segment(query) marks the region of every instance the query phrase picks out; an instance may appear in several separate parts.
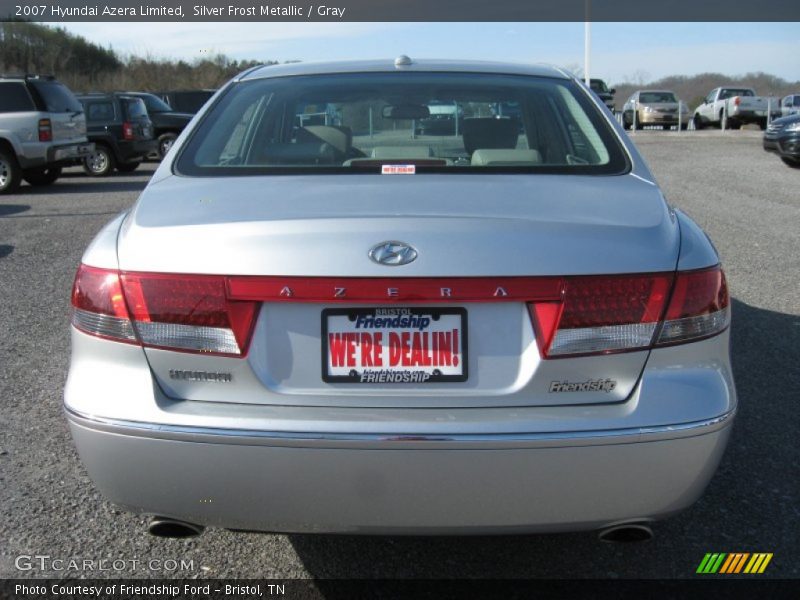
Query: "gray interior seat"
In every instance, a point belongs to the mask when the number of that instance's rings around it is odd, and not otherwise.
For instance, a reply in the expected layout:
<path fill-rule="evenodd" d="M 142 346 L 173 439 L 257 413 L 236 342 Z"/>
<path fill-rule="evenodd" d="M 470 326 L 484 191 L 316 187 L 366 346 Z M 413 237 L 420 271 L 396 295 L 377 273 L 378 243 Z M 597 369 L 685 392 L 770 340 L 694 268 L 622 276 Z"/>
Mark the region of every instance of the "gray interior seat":
<path fill-rule="evenodd" d="M 347 156 L 352 146 L 352 130 L 348 127 L 340 126 L 310 125 L 299 129 L 296 133 L 296 139 L 298 143 L 327 143 L 337 152 Z"/>
<path fill-rule="evenodd" d="M 465 150 L 471 155 L 476 149 L 512 149 L 516 148 L 519 136 L 519 121 L 515 119 L 493 118 L 470 118 L 463 121 L 463 138 Z"/>
<path fill-rule="evenodd" d="M 471 158 L 471 166 L 533 166 L 541 164 L 541 156 L 537 149 L 485 149 L 481 148 L 474 151 Z"/>

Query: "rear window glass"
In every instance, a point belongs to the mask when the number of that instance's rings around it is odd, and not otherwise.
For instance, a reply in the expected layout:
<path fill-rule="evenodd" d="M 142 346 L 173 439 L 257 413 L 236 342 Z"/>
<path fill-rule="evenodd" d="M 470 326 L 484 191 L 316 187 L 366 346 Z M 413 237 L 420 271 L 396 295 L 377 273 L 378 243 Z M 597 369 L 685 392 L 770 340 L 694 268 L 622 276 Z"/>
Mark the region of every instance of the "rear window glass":
<path fill-rule="evenodd" d="M 510 75 L 443 73 L 364 73 L 259 79 L 235 84 L 216 104 L 193 133 L 177 161 L 178 172 L 195 175 L 279 173 L 380 173 L 385 165 L 413 165 L 415 172 L 478 172 L 491 171 L 536 172 L 619 173 L 627 168 L 627 159 L 609 124 L 580 87 L 570 80 Z"/>
<path fill-rule="evenodd" d="M 124 103 L 128 118 L 140 118 L 148 116 L 147 108 L 143 100 L 139 98 L 125 98 L 121 101 Z"/>
<path fill-rule="evenodd" d="M 35 107 L 31 98 L 24 84 L 11 82 L 0 83 L 0 112 L 15 112 L 34 111 Z"/>
<path fill-rule="evenodd" d="M 753 90 L 747 89 L 740 89 L 726 88 L 728 89 L 723 89 L 720 95 L 720 99 L 725 99 L 737 96 L 750 97 L 754 96 Z"/>
<path fill-rule="evenodd" d="M 31 83 L 41 97 L 45 105 L 48 112 L 82 112 L 83 108 L 81 104 L 69 89 L 59 82 L 47 81 L 36 81 Z"/>
<path fill-rule="evenodd" d="M 167 112 L 171 112 L 173 109 L 165 102 L 153 94 L 143 94 L 140 98 L 144 101 L 146 108 L 150 113 Z"/>

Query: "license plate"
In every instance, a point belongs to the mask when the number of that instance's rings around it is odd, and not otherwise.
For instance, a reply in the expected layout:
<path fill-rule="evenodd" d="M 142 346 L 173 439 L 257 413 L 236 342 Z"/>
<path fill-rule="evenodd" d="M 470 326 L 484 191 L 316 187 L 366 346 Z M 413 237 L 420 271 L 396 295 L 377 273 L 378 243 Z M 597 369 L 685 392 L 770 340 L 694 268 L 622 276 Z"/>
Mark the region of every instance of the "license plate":
<path fill-rule="evenodd" d="M 467 380 L 467 314 L 464 308 L 392 307 L 326 309 L 322 311 L 322 380 L 329 383 L 391 384 L 411 383 L 462 382 Z"/>

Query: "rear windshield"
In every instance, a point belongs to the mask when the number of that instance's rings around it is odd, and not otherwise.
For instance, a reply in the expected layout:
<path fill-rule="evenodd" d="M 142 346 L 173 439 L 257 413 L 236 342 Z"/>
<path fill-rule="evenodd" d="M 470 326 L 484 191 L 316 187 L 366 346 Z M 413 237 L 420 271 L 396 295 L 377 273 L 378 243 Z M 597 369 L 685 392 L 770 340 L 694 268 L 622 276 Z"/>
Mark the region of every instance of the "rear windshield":
<path fill-rule="evenodd" d="M 163 100 L 152 94 L 142 94 L 140 97 L 144 102 L 149 113 L 172 112 L 173 109 L 166 103 Z"/>
<path fill-rule="evenodd" d="M 132 119 L 137 118 L 147 117 L 148 113 L 144 101 L 139 98 L 123 98 L 128 118 Z"/>
<path fill-rule="evenodd" d="M 673 103 L 677 102 L 675 95 L 671 92 L 641 92 L 639 96 L 639 103 Z"/>
<path fill-rule="evenodd" d="M 599 174 L 619 173 L 627 169 L 627 159 L 607 120 L 587 97 L 583 88 L 570 80 L 508 75 L 437 73 L 362 73 L 260 79 L 234 84 L 202 120 L 178 158 L 176 171 L 190 175 L 241 175 L 267 173 L 381 173 L 388 164 L 415 168 L 395 172 L 561 172 Z"/>
<path fill-rule="evenodd" d="M 66 112 L 83 112 L 83 108 L 81 104 L 69 89 L 61 83 L 53 81 L 33 81 L 32 85 L 42 98 L 48 112 L 53 112 L 57 113 Z"/>
<path fill-rule="evenodd" d="M 726 88 L 722 90 L 720 95 L 720 99 L 725 99 L 737 96 L 750 97 L 754 96 L 753 90 L 749 89 L 742 89 Z"/>

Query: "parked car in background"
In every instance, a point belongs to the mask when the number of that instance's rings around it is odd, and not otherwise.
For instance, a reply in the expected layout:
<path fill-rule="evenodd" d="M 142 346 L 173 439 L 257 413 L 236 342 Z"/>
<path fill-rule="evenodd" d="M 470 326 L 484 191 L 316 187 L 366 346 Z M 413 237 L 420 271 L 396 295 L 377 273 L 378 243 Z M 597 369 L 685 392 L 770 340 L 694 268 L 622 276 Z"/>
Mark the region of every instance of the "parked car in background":
<path fill-rule="evenodd" d="M 204 89 L 202 90 L 180 90 L 161 92 L 156 94 L 174 110 L 181 113 L 196 114 L 203 106 L 216 92 L 216 90 L 210 89 Z"/>
<path fill-rule="evenodd" d="M 126 95 L 141 98 L 144 102 L 149 116 L 153 124 L 155 137 L 158 141 L 156 154 L 159 159 L 163 159 L 177 137 L 193 118 L 193 114 L 176 111 L 155 94 L 143 92 L 125 92 Z"/>
<path fill-rule="evenodd" d="M 48 185 L 57 180 L 63 167 L 90 154 L 92 147 L 86 136 L 86 123 L 83 108 L 74 95 L 66 86 L 50 75 L 0 75 L 0 194 L 14 193 L 23 179 L 33 186 Z"/>
<path fill-rule="evenodd" d="M 781 116 L 788 116 L 796 114 L 800 114 L 800 94 L 792 94 L 784 97 L 781 101 Z"/>
<path fill-rule="evenodd" d="M 235 78 L 204 119 L 192 121 L 130 211 L 112 220 L 87 248 L 74 280 L 71 319 L 72 355 L 64 395 L 65 412 L 81 459 L 94 483 L 113 503 L 152 517 L 149 531 L 161 535 L 198 534 L 204 526 L 260 531 L 434 534 L 600 530 L 604 539 L 647 539 L 650 522 L 684 510 L 701 496 L 723 455 L 736 413 L 737 399 L 729 353 L 730 300 L 718 253 L 698 224 L 668 204 L 633 142 L 585 86 L 559 69 L 535 65 L 400 59 L 392 60 L 289 64 L 251 69 Z M 458 136 L 415 136 L 409 122 L 430 115 L 430 106 L 449 106 L 456 121 L 454 103 L 471 109 Z M 338 106 L 339 124 L 294 127 L 305 106 L 318 103 Z M 493 104 L 518 101 L 524 128 L 490 113 Z"/>
<path fill-rule="evenodd" d="M 778 154 L 783 162 L 789 166 L 795 168 L 800 168 L 800 114 L 774 119 L 765 132 L 763 138 L 763 146 L 766 151 L 772 152 Z"/>
<path fill-rule="evenodd" d="M 614 95 L 617 90 L 613 88 L 609 89 L 603 79 L 590 79 L 590 89 L 599 97 L 612 113 L 616 112 L 614 99 Z"/>
<path fill-rule="evenodd" d="M 693 121 L 696 129 L 701 129 L 711 124 L 726 129 L 738 129 L 744 124 L 753 123 L 758 124 L 762 129 L 766 128 L 768 117 L 768 109 L 772 110 L 773 116 L 780 116 L 780 111 L 778 98 L 758 97 L 752 88 L 732 87 L 719 87 L 712 90 L 706 97 L 701 105 L 693 110 Z"/>
<path fill-rule="evenodd" d="M 640 90 L 633 93 L 624 104 L 622 109 L 623 125 L 626 129 L 630 129 L 635 123 L 637 130 L 645 126 L 656 125 L 668 130 L 680 124 L 681 129 L 686 129 L 690 120 L 690 114 L 687 105 L 676 97 L 674 92 L 666 90 Z"/>
<path fill-rule="evenodd" d="M 94 152 L 83 159 L 82 163 L 85 171 L 91 176 L 105 176 L 111 174 L 115 169 L 121 172 L 133 172 L 147 156 L 157 150 L 157 141 L 154 137 L 154 127 L 148 115 L 144 101 L 140 98 L 122 93 L 94 93 L 85 95 L 79 95 L 78 99 L 84 107 L 87 124 L 87 137 L 95 144 Z"/>

